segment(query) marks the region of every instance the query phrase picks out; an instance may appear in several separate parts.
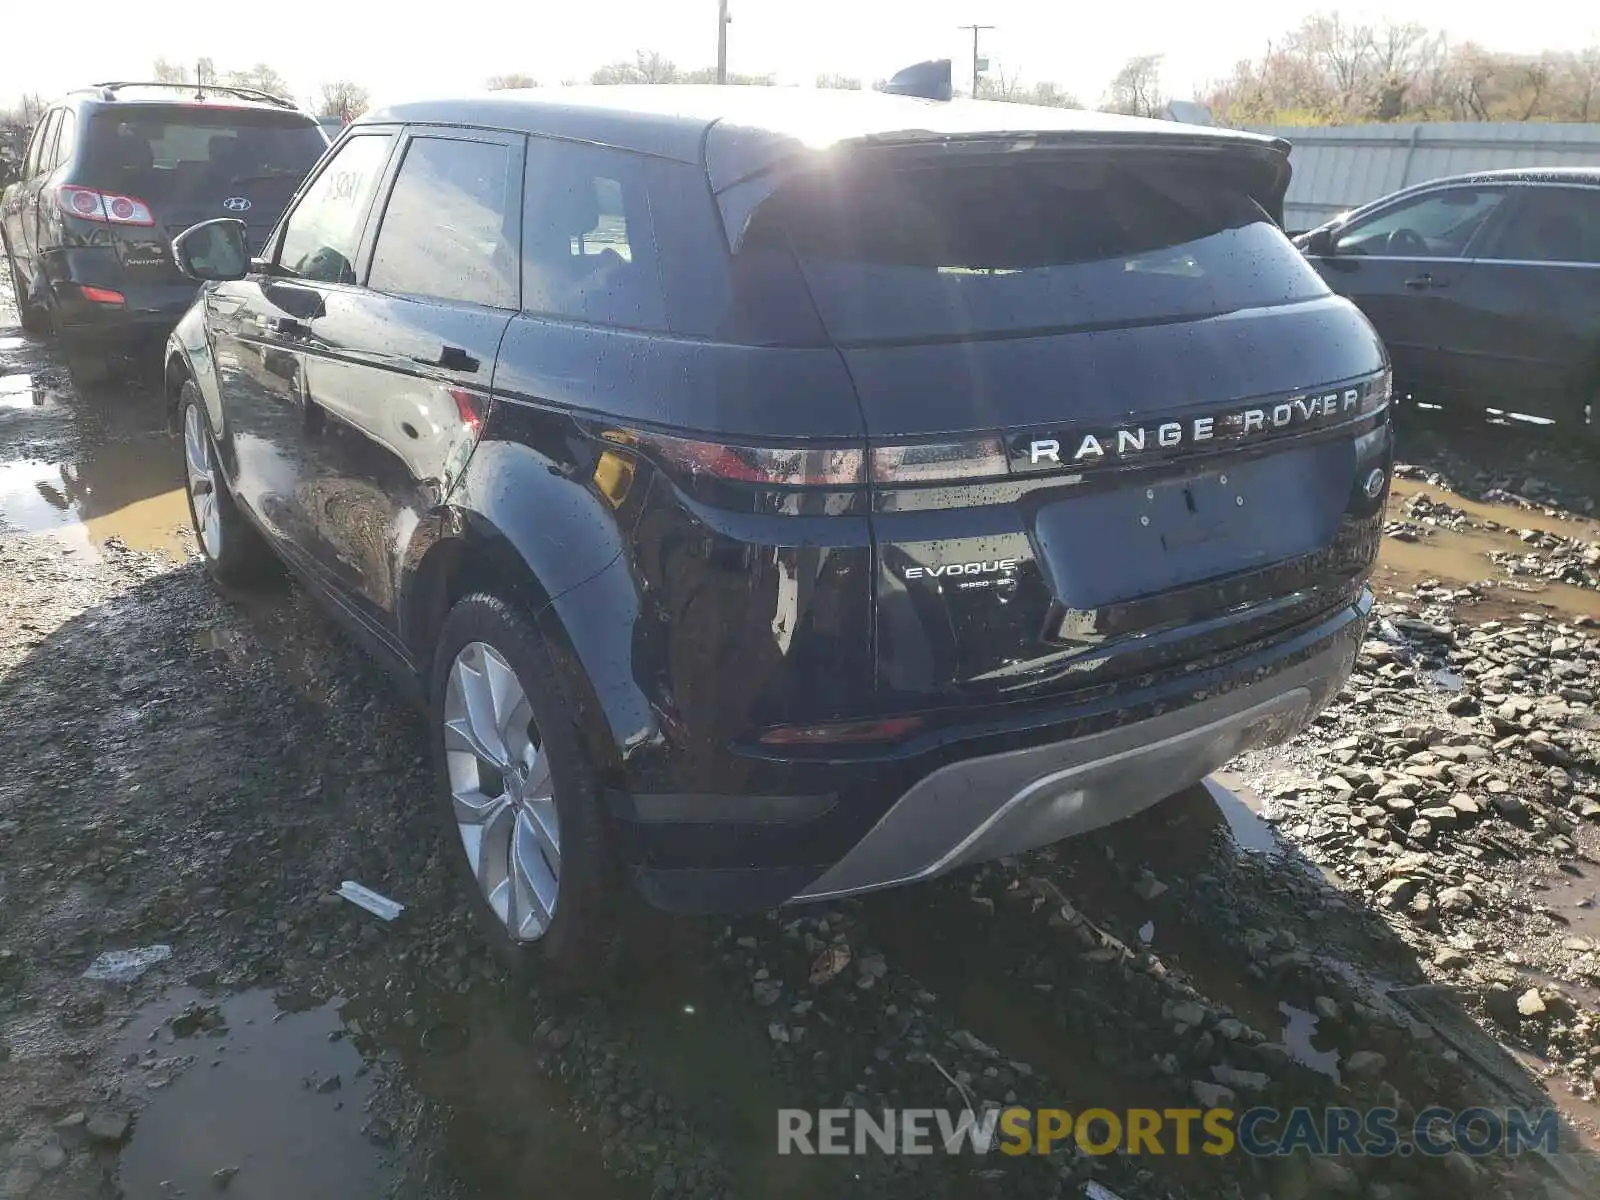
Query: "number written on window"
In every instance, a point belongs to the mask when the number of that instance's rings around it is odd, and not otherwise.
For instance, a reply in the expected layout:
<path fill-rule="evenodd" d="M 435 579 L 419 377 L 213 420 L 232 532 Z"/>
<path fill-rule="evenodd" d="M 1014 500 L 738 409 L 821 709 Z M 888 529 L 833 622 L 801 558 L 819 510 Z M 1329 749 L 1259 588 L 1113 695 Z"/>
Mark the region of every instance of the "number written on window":
<path fill-rule="evenodd" d="M 514 227 L 509 227 L 508 214 L 514 213 L 510 150 L 502 144 L 418 136 L 410 141 L 379 226 L 368 283 L 373 290 L 503 308 L 516 307 L 517 275 Z"/>
<path fill-rule="evenodd" d="M 354 263 L 367 211 L 387 160 L 392 139 L 384 134 L 352 137 L 320 173 L 289 218 L 279 255 L 279 268 L 302 278 L 319 282 L 356 283 Z"/>

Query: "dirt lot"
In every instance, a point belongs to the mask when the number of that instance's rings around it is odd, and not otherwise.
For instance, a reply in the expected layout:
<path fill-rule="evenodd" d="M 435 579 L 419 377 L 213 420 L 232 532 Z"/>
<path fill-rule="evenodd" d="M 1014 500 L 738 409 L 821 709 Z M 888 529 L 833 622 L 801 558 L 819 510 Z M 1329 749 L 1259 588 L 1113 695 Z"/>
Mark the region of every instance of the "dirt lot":
<path fill-rule="evenodd" d="M 646 920 L 639 957 L 608 994 L 561 1000 L 512 988 L 478 942 L 450 876 L 426 788 L 419 721 L 294 587 L 248 600 L 219 596 L 192 558 L 176 446 L 138 370 L 89 389 L 0 312 L 0 1197 L 647 1197 L 1079 1197 L 1092 1180 L 1118 1197 L 1576 1197 L 1600 1194 L 1589 1150 L 1600 1135 L 1600 715 L 1600 526 L 1590 519 L 1600 471 L 1534 430 L 1420 418 L 1408 426 L 1382 571 L 1382 617 L 1342 700 L 1301 739 L 1101 835 L 884 896 L 739 920 Z M 1064 1145 L 1051 1156 L 779 1157 L 778 1107 L 957 1107 L 985 1102 L 1074 1108 L 1231 1106 L 1560 1107 L 1562 1153 L 1519 1157 L 1094 1156 Z M 342 880 L 357 880 L 407 905 L 388 925 L 334 895 Z M 139 951 L 120 982 L 83 977 L 104 951 Z"/>

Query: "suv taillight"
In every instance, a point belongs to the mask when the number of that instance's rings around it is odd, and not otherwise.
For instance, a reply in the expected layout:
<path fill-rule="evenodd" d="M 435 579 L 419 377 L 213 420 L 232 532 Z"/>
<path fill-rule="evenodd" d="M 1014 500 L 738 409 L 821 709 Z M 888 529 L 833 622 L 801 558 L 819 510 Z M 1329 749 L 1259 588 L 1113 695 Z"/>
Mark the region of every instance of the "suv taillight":
<path fill-rule="evenodd" d="M 984 478 L 1004 477 L 1008 472 L 1003 446 L 998 437 L 980 437 L 966 440 L 879 446 L 867 451 L 856 445 L 844 444 L 779 447 L 709 442 L 645 432 L 610 430 L 601 435 L 610 442 L 652 455 L 664 466 L 690 479 L 709 477 L 724 481 L 782 487 L 847 488 L 869 483 L 900 485 L 964 482 Z"/>
<path fill-rule="evenodd" d="M 62 185 L 57 190 L 57 205 L 63 215 L 110 224 L 140 226 L 150 226 L 154 224 L 152 213 L 145 202 L 136 198 L 72 185 Z"/>
<path fill-rule="evenodd" d="M 601 435 L 608 441 L 653 455 L 665 466 L 691 479 L 708 476 L 722 481 L 783 487 L 851 487 L 864 481 L 865 450 L 851 445 L 787 447 L 736 445 L 708 442 L 652 433 L 610 430 Z"/>

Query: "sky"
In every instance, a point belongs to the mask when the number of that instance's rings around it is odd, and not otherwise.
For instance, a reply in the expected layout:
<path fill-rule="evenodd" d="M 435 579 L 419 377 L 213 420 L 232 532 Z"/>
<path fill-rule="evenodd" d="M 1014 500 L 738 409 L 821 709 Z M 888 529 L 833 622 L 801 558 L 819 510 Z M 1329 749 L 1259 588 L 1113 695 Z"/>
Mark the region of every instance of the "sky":
<path fill-rule="evenodd" d="M 454 0 L 398 6 L 306 0 L 225 9 L 211 0 L 155 0 L 130 20 L 126 0 L 77 0 L 69 27 L 52 5 L 17 0 L 1 25 L 13 46 L 60 47 L 59 53 L 7 54 L 0 76 L 0 107 L 27 90 L 51 96 L 89 81 L 146 77 L 156 56 L 189 61 L 206 54 L 223 70 L 265 61 L 287 79 L 298 98 L 312 97 L 324 81 L 348 78 L 367 86 L 376 101 L 479 88 L 493 74 L 521 71 L 550 84 L 585 79 L 595 67 L 652 48 L 686 68 L 715 63 L 717 0 Z M 1500 50 L 1574 49 L 1600 41 L 1600 6 L 1575 0 L 1394 0 L 1381 4 L 1338 5 L 1314 0 L 1140 0 L 1136 5 L 1032 0 L 730 0 L 729 69 L 808 85 L 820 71 L 876 79 L 924 58 L 952 57 L 959 89 L 970 85 L 971 35 L 956 26 L 974 22 L 997 27 L 980 35 L 991 66 L 1032 81 L 1051 79 L 1092 104 L 1127 57 L 1146 53 L 1164 54 L 1163 85 L 1170 96 L 1190 96 L 1314 12 L 1336 11 L 1352 21 L 1415 21 Z"/>

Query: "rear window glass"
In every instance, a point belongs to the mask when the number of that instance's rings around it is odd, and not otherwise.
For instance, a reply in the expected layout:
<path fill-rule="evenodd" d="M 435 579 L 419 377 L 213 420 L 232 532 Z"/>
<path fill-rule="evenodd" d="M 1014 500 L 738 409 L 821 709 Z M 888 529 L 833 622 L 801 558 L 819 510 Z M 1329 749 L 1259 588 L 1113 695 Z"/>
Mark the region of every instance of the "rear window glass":
<path fill-rule="evenodd" d="M 307 118 L 276 113 L 233 109 L 164 108 L 157 105 L 104 110 L 94 116 L 86 142 L 86 166 L 92 171 L 119 171 L 147 177 L 201 177 L 218 183 L 239 184 L 272 179 L 300 180 L 317 160 L 327 145 L 317 126 Z"/>
<path fill-rule="evenodd" d="M 1189 162 L 1125 156 L 890 168 L 856 164 L 792 181 L 753 214 L 742 251 L 758 255 L 785 241 L 794 254 L 831 337 L 842 343 L 904 341 L 1044 331 L 1088 325 L 1202 316 L 1325 295 L 1326 286 L 1265 212 L 1221 174 Z"/>

